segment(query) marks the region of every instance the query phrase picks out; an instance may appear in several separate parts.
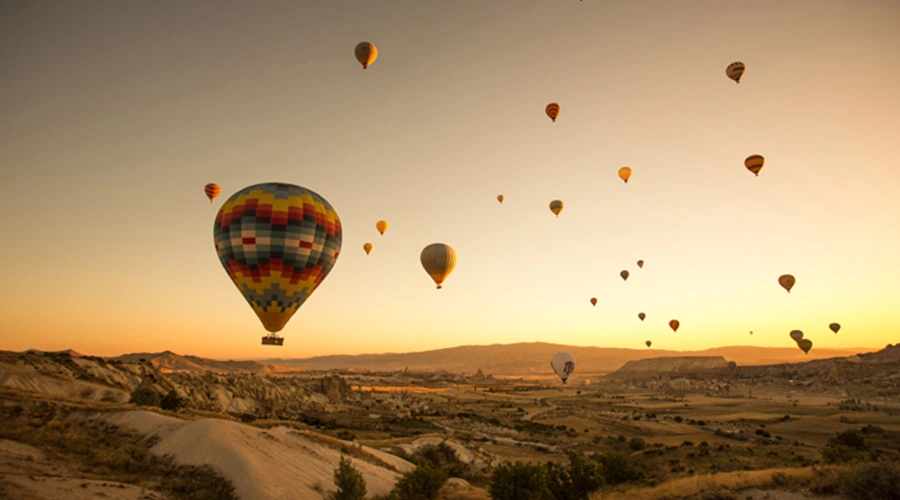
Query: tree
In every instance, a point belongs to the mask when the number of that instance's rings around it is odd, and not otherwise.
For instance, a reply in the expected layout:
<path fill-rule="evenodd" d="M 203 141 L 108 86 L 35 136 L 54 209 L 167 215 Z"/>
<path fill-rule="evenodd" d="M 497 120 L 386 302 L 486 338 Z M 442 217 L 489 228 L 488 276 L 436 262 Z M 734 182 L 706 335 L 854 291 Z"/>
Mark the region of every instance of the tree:
<path fill-rule="evenodd" d="M 162 399 L 160 402 L 160 407 L 165 410 L 176 411 L 184 405 L 184 401 L 179 396 L 175 390 L 170 390 Z"/>
<path fill-rule="evenodd" d="M 140 385 L 131 393 L 131 397 L 129 402 L 141 406 L 160 406 L 160 394 L 151 387 L 144 385 Z"/>
<path fill-rule="evenodd" d="M 448 478 L 444 472 L 434 467 L 427 463 L 419 463 L 415 469 L 403 475 L 397 483 L 391 494 L 391 500 L 435 500 L 440 490 L 446 482 Z"/>
<path fill-rule="evenodd" d="M 493 500 L 553 500 L 553 496 L 548 487 L 547 469 L 539 464 L 525 463 L 518 461 L 514 463 L 508 462 L 501 464 L 493 471 L 489 492 Z"/>
<path fill-rule="evenodd" d="M 364 500 L 367 493 L 366 483 L 361 473 L 353 467 L 352 462 L 341 454 L 339 466 L 335 469 L 334 478 L 334 483 L 338 490 L 329 496 L 329 500 Z"/>

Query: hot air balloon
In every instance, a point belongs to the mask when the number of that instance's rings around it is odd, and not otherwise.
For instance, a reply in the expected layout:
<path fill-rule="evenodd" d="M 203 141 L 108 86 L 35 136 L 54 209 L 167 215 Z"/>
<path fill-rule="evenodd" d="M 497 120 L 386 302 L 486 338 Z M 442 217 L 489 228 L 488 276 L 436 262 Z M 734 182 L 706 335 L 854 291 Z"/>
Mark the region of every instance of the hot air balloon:
<path fill-rule="evenodd" d="M 752 335 L 753 335 L 753 331 L 750 331 L 749 334 Z"/>
<path fill-rule="evenodd" d="M 221 190 L 220 186 L 214 183 L 210 183 L 205 186 L 204 190 L 206 195 L 210 199 L 210 203 L 220 194 Z"/>
<path fill-rule="evenodd" d="M 434 281 L 437 286 L 437 289 L 441 289 L 443 281 L 448 277 L 455 267 L 456 261 L 456 255 L 455 251 L 451 246 L 441 243 L 434 243 L 425 247 L 422 251 L 420 256 L 420 260 L 425 270 Z"/>
<path fill-rule="evenodd" d="M 231 279 L 256 313 L 266 330 L 274 334 L 268 337 L 281 340 L 275 336 L 317 288 L 333 268 L 339 255 L 342 242 L 341 222 L 336 211 L 322 196 L 308 189 L 291 184 L 271 182 L 248 186 L 233 194 L 220 208 L 214 223 L 214 241 L 219 260 Z"/>
<path fill-rule="evenodd" d="M 757 176 L 758 176 L 759 172 L 763 166 L 765 162 L 765 160 L 763 156 L 757 154 L 749 156 L 745 160 L 745 167 Z"/>
<path fill-rule="evenodd" d="M 649 348 L 651 347 L 652 343 L 650 340 L 646 340 L 648 341 L 645 341 L 645 345 Z"/>
<path fill-rule="evenodd" d="M 680 321 L 674 319 L 669 322 L 669 324 L 670 328 L 675 332 L 676 332 L 680 325 Z"/>
<path fill-rule="evenodd" d="M 552 212 L 558 217 L 564 206 L 563 202 L 560 200 L 554 200 L 550 202 L 549 207 Z"/>
<path fill-rule="evenodd" d="M 792 330 L 789 335 L 795 342 L 799 342 L 803 338 L 804 334 L 801 330 Z"/>
<path fill-rule="evenodd" d="M 637 263 L 638 267 L 641 268 L 643 267 L 644 263 L 644 261 L 642 260 L 638 260 Z"/>
<path fill-rule="evenodd" d="M 370 243 L 368 242 L 363 245 L 363 249 L 365 250 L 366 254 L 369 254 L 371 251 L 373 247 L 374 246 Z"/>
<path fill-rule="evenodd" d="M 549 116 L 554 123 L 560 111 L 560 105 L 554 102 L 547 105 L 545 111 L 548 117 Z"/>
<path fill-rule="evenodd" d="M 679 378 L 672 381 L 670 384 L 675 393 L 680 397 L 684 397 L 690 387 L 690 383 L 687 379 L 683 378 Z"/>
<path fill-rule="evenodd" d="M 369 42 L 361 42 L 356 45 L 354 52 L 356 59 L 361 63 L 364 69 L 365 69 L 377 59 L 378 51 L 375 45 Z"/>
<path fill-rule="evenodd" d="M 376 228 L 382 236 L 385 233 L 388 228 L 388 224 L 387 222 L 383 220 L 379 220 L 376 224 Z"/>
<path fill-rule="evenodd" d="M 745 71 L 745 65 L 741 62 L 733 62 L 727 66 L 726 71 L 727 77 L 733 80 L 739 84 L 742 76 Z"/>
<path fill-rule="evenodd" d="M 812 342 L 808 339 L 802 339 L 796 343 L 801 350 L 803 350 L 805 354 L 808 354 L 812 346 Z"/>
<path fill-rule="evenodd" d="M 566 352 L 561 352 L 554 355 L 551 360 L 551 366 L 561 379 L 565 385 L 567 379 L 575 369 L 575 358 L 570 354 Z"/>
<path fill-rule="evenodd" d="M 618 171 L 618 176 L 626 183 L 627 183 L 632 173 L 632 169 L 631 168 L 627 166 L 622 166 Z"/>
<path fill-rule="evenodd" d="M 835 334 L 839 331 L 841 327 L 839 323 L 834 322 L 829 325 L 829 327 Z"/>
<path fill-rule="evenodd" d="M 778 278 L 778 282 L 789 294 L 796 281 L 794 276 L 789 274 L 785 274 Z"/>
<path fill-rule="evenodd" d="M 593 297 L 595 298 L 591 298 L 590 301 L 593 306 L 596 306 L 597 302 L 597 298 Z"/>
<path fill-rule="evenodd" d="M 645 313 L 641 312 L 638 315 L 639 319 L 643 322 L 646 316 Z"/>
<path fill-rule="evenodd" d="M 630 274 L 629 271 L 625 270 L 623 270 L 620 272 L 620 276 L 621 276 L 623 280 L 627 281 L 628 278 Z"/>
<path fill-rule="evenodd" d="M 501 194 L 497 196 L 497 198 L 498 202 L 502 204 L 502 203 L 504 200 L 504 195 Z"/>

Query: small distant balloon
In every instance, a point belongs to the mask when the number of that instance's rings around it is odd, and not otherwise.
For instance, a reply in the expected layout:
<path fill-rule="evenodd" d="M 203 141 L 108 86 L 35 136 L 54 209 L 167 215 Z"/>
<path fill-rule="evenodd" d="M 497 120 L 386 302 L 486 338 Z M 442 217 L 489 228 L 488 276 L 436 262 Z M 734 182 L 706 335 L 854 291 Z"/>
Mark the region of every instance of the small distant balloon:
<path fill-rule="evenodd" d="M 443 281 L 448 277 L 455 267 L 456 261 L 456 255 L 455 251 L 451 246 L 441 243 L 434 243 L 425 247 L 422 251 L 420 256 L 420 260 L 425 270 L 437 285 L 437 289 L 441 289 Z"/>
<path fill-rule="evenodd" d="M 641 268 L 643 267 L 644 263 L 644 261 L 642 260 L 638 260 L 637 263 L 638 267 Z"/>
<path fill-rule="evenodd" d="M 829 325 L 829 328 L 836 334 L 840 330 L 841 326 L 841 325 L 835 322 Z"/>
<path fill-rule="evenodd" d="M 800 330 L 792 330 L 789 335 L 796 342 L 798 342 L 803 339 L 804 333 Z"/>
<path fill-rule="evenodd" d="M 551 367 L 561 379 L 564 384 L 575 368 L 575 358 L 569 352 L 561 352 L 554 355 L 551 359 Z"/>
<path fill-rule="evenodd" d="M 376 228 L 382 236 L 385 233 L 388 228 L 388 224 L 387 222 L 383 220 L 379 220 L 376 224 Z"/>
<path fill-rule="evenodd" d="M 545 111 L 548 116 L 554 123 L 560 112 L 560 105 L 554 102 L 546 105 Z"/>
<path fill-rule="evenodd" d="M 558 217 L 562 210 L 563 210 L 564 206 L 563 202 L 560 200 L 554 200 L 550 202 L 549 207 L 552 212 Z"/>
<path fill-rule="evenodd" d="M 368 242 L 363 245 L 363 248 L 367 255 L 368 254 L 369 254 L 373 248 L 373 245 L 370 243 Z"/>
<path fill-rule="evenodd" d="M 622 166 L 618 171 L 618 176 L 627 184 L 628 181 L 632 174 L 632 170 L 631 168 L 627 166 Z"/>
<path fill-rule="evenodd" d="M 640 312 L 638 315 L 639 319 L 643 322 L 646 316 L 646 314 L 644 312 Z"/>
<path fill-rule="evenodd" d="M 650 340 L 647 340 L 645 343 L 645 345 L 649 348 L 651 347 L 652 343 Z"/>
<path fill-rule="evenodd" d="M 504 200 L 504 195 L 501 194 L 497 196 L 497 198 L 498 202 L 502 204 L 502 203 Z"/>
<path fill-rule="evenodd" d="M 627 281 L 628 278 L 630 274 L 629 271 L 625 270 L 620 271 L 620 275 L 623 280 Z"/>
<path fill-rule="evenodd" d="M 799 348 L 804 351 L 805 354 L 809 354 L 808 353 L 812 347 L 812 342 L 808 339 L 801 339 L 801 340 L 797 342 Z"/>
<path fill-rule="evenodd" d="M 593 306 L 596 306 L 597 302 L 597 298 L 593 297 L 595 298 L 591 298 L 590 301 Z"/>
<path fill-rule="evenodd" d="M 354 51 L 356 59 L 361 63 L 364 69 L 365 69 L 377 59 L 378 51 L 375 45 L 370 42 L 364 42 L 357 44 Z"/>
<path fill-rule="evenodd" d="M 669 324 L 670 328 L 675 332 L 676 332 L 680 325 L 680 321 L 674 319 L 669 322 Z"/>
<path fill-rule="evenodd" d="M 756 154 L 750 156 L 746 158 L 744 163 L 746 168 L 757 176 L 758 176 L 761 169 L 764 166 L 765 160 L 763 156 Z"/>
<path fill-rule="evenodd" d="M 221 190 L 220 186 L 214 183 L 210 183 L 205 186 L 204 190 L 206 195 L 210 199 L 210 203 L 220 194 Z"/>
<path fill-rule="evenodd" d="M 739 62 L 734 62 L 728 65 L 726 69 L 726 73 L 727 77 L 733 80 L 739 84 L 741 78 L 745 71 L 745 67 L 744 63 L 737 61 Z"/>
<path fill-rule="evenodd" d="M 778 282 L 789 294 L 796 281 L 794 276 L 790 274 L 783 274 L 778 278 Z"/>

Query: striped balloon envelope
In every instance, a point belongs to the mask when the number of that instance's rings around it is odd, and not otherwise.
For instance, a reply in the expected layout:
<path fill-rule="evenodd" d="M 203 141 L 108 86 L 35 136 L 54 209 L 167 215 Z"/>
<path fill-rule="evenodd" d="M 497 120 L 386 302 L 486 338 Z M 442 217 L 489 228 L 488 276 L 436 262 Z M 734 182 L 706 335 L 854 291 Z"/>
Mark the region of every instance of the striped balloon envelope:
<path fill-rule="evenodd" d="M 554 102 L 547 105 L 545 111 L 548 117 L 549 116 L 554 123 L 560 111 L 560 105 Z"/>
<path fill-rule="evenodd" d="M 761 155 L 755 154 L 750 156 L 745 159 L 745 167 L 757 176 L 758 176 L 761 169 L 764 165 L 765 161 L 764 157 Z"/>
<path fill-rule="evenodd" d="M 342 242 L 341 222 L 335 209 L 320 195 L 303 187 L 284 183 L 263 183 L 246 187 L 235 193 L 223 204 L 216 217 L 214 227 L 215 247 L 221 264 L 268 331 L 274 333 L 280 331 L 298 309 L 318 287 L 334 266 L 339 255 Z"/>
<path fill-rule="evenodd" d="M 205 186 L 204 190 L 206 195 L 210 199 L 210 203 L 220 194 L 221 190 L 220 186 L 214 183 L 210 183 Z"/>

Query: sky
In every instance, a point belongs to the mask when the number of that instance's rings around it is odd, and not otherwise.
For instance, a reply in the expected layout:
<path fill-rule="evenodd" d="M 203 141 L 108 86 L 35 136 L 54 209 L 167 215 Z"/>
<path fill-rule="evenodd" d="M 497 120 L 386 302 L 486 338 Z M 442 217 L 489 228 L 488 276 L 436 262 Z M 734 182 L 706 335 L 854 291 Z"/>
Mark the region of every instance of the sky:
<path fill-rule="evenodd" d="M 0 2 L 0 277 L 0 349 L 75 349 L 95 356 L 166 350 L 209 357 L 250 358 L 417 351 L 461 345 L 542 341 L 571 345 L 642 348 L 648 338 L 655 348 L 687 350 L 730 345 L 791 347 L 788 331 L 801 328 L 817 347 L 880 347 L 899 340 L 900 305 L 900 169 L 900 3 L 893 1 L 629 1 L 570 0 L 249 2 L 27 1 Z M 321 194 L 337 210 L 343 227 L 343 248 L 334 268 L 282 331 L 282 348 L 261 346 L 262 324 L 222 268 L 213 245 L 213 222 L 221 203 L 244 186 L 271 181 L 294 183 Z M 449 243 L 457 252 L 457 267 L 438 291 L 418 261 L 421 249 L 432 242 Z M 360 40 L 375 43 L 379 58 L 364 71 L 352 52 Z M 736 60 L 748 67 L 739 85 L 725 77 L 725 67 Z M 751 154 L 765 155 L 765 165 L 757 178 L 742 163 Z M 798 278 L 789 294 L 776 281 L 785 272 Z M 223 188 L 211 204 L 202 189 L 210 181 Z M 555 124 L 543 112 L 550 101 L 562 106 Z M 547 207 L 556 198 L 566 203 L 558 219 Z M 627 185 L 615 173 L 626 164 L 634 170 Z M 374 227 L 380 218 L 391 225 L 382 237 Z M 670 318 L 681 322 L 676 334 L 667 327 Z M 835 320 L 843 326 L 837 335 L 827 329 Z"/>

